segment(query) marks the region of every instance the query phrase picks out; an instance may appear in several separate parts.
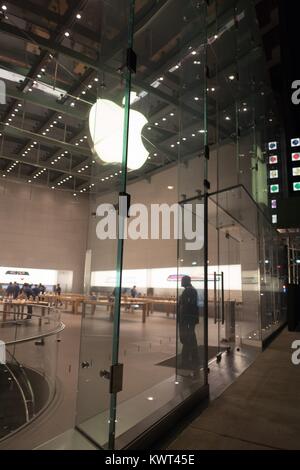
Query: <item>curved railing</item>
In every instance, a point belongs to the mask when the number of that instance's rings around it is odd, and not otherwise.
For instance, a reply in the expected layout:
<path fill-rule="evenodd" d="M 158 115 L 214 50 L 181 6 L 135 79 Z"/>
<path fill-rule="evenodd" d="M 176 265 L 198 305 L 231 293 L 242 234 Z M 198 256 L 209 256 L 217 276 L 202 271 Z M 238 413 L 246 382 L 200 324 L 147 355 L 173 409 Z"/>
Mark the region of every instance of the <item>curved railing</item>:
<path fill-rule="evenodd" d="M 11 303 L 0 303 L 0 339 L 6 352 L 6 359 L 0 368 L 0 422 L 0 440 L 4 439 L 29 423 L 44 411 L 55 396 L 56 385 L 57 342 L 59 333 L 66 327 L 61 320 L 59 310 L 44 304 L 34 303 L 15 304 Z"/>

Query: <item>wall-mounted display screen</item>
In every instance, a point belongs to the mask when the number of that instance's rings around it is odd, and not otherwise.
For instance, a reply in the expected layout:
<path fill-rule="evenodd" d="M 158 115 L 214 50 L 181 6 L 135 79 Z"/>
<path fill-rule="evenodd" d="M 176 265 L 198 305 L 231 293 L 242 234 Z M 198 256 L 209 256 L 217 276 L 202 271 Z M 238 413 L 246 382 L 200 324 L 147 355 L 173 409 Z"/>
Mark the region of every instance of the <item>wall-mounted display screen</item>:
<path fill-rule="evenodd" d="M 277 150 L 278 146 L 277 142 L 269 142 L 268 147 L 269 151 Z"/>
<path fill-rule="evenodd" d="M 277 209 L 277 200 L 276 199 L 271 201 L 271 205 L 272 209 Z"/>
<path fill-rule="evenodd" d="M 279 193 L 280 188 L 278 184 L 274 184 L 276 185 L 271 185 L 270 187 L 270 191 L 272 194 Z"/>
<path fill-rule="evenodd" d="M 300 161 L 300 153 L 292 153 L 292 161 Z"/>
<path fill-rule="evenodd" d="M 297 183 L 293 183 L 293 190 L 296 191 L 300 191 L 300 182 L 295 182 Z"/>
<path fill-rule="evenodd" d="M 269 178 L 272 179 L 277 179 L 278 177 L 278 170 L 271 170 L 269 173 Z"/>
<path fill-rule="evenodd" d="M 295 139 L 291 139 L 291 147 L 299 147 L 300 145 L 300 138 L 293 138 Z"/>
<path fill-rule="evenodd" d="M 300 167 L 296 167 L 294 168 L 293 169 L 293 176 L 300 176 Z"/>
<path fill-rule="evenodd" d="M 274 156 L 270 156 L 269 159 L 269 164 L 272 165 L 277 164 L 278 162 L 278 156 L 276 155 L 272 155 Z"/>

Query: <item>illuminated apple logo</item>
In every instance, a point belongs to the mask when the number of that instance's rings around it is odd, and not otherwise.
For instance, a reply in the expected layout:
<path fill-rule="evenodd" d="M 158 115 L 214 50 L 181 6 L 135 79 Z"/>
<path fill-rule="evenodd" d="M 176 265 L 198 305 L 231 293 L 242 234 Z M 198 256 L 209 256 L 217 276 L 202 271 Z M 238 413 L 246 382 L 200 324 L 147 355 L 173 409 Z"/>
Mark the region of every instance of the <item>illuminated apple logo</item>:
<path fill-rule="evenodd" d="M 89 128 L 90 134 L 93 144 L 93 150 L 101 160 L 107 163 L 122 163 L 123 139 L 124 117 L 124 108 L 109 100 L 103 99 L 98 99 L 91 109 L 89 115 Z M 129 169 L 134 170 L 138 169 L 143 166 L 148 157 L 149 153 L 144 146 L 142 138 L 142 129 L 148 122 L 145 116 L 140 112 L 130 109 L 129 133 L 128 148 L 128 160 L 127 165 Z M 131 103 L 136 97 L 136 93 L 131 93 Z"/>

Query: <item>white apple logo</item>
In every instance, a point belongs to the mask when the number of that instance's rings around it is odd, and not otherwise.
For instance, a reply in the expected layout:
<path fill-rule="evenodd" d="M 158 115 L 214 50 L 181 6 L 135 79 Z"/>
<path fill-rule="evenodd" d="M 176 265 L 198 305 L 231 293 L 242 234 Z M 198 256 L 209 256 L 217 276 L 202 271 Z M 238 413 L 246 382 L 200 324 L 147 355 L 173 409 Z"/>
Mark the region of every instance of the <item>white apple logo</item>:
<path fill-rule="evenodd" d="M 108 163 L 122 163 L 123 139 L 124 117 L 124 108 L 109 100 L 103 99 L 98 99 L 91 109 L 89 115 L 89 129 L 94 151 L 101 160 Z M 128 160 L 127 165 L 129 169 L 134 170 L 138 169 L 143 166 L 148 157 L 149 153 L 144 146 L 142 138 L 142 129 L 148 122 L 145 116 L 140 112 L 130 109 L 129 129 L 128 152 Z M 136 98 L 136 93 L 131 93 L 131 103 Z"/>

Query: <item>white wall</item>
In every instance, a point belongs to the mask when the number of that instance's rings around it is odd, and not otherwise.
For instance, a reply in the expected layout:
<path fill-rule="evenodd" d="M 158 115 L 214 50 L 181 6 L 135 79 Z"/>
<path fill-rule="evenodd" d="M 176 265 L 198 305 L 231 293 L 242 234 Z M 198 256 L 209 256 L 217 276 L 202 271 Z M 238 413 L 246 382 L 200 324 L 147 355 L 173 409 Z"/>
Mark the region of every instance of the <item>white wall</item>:
<path fill-rule="evenodd" d="M 0 239 L 0 266 L 43 268 L 65 271 L 73 270 L 73 291 L 81 292 L 83 288 L 84 258 L 86 246 L 89 211 L 88 201 L 82 198 L 76 200 L 72 194 L 29 186 L 1 180 L 0 185 L 0 218 L 1 222 Z"/>

